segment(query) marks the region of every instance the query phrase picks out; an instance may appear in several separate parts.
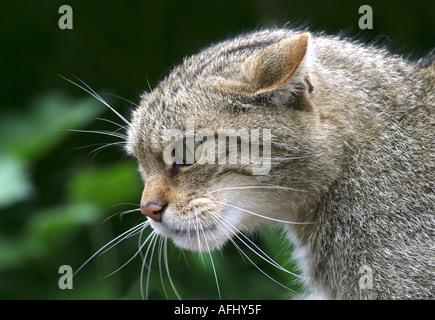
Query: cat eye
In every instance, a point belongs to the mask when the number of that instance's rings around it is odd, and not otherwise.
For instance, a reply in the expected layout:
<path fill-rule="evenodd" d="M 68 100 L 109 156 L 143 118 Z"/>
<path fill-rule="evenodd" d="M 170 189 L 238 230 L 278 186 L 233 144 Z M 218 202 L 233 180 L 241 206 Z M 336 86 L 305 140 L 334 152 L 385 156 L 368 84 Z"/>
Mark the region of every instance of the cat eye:
<path fill-rule="evenodd" d="M 202 154 L 202 145 L 205 140 L 204 140 L 197 136 L 193 137 L 186 137 L 177 141 L 175 144 L 175 147 L 173 151 L 173 157 L 175 157 L 175 164 L 182 165 L 191 165 L 197 162 L 200 158 Z"/>

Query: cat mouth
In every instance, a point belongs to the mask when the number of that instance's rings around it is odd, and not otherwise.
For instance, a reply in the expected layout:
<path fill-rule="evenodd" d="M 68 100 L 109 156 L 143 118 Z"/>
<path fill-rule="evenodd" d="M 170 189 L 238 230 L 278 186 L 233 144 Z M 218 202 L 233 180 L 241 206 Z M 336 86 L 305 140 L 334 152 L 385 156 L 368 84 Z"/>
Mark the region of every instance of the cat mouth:
<path fill-rule="evenodd" d="M 163 222 L 153 226 L 156 231 L 165 237 L 169 238 L 179 247 L 185 249 L 196 251 L 208 251 L 222 246 L 226 239 L 219 235 L 219 228 L 217 224 L 208 223 L 206 224 L 198 222 L 196 223 L 192 223 L 184 228 L 182 228 L 171 226 Z"/>
<path fill-rule="evenodd" d="M 194 227 L 182 228 L 165 227 L 169 232 L 176 236 L 185 237 L 193 237 L 204 236 L 208 233 L 213 232 L 217 229 L 217 225 L 215 224 L 209 224 L 205 227 L 199 224 L 198 225 L 194 225 Z"/>

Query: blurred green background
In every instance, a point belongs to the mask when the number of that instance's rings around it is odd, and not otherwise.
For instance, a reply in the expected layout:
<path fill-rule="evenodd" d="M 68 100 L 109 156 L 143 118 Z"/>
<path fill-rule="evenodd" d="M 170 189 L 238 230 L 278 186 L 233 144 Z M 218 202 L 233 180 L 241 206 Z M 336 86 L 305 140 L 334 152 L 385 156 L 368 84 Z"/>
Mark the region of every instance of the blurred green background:
<path fill-rule="evenodd" d="M 117 131 L 117 126 L 100 118 L 121 123 L 103 104 L 57 75 L 76 80 L 74 75 L 87 83 L 122 114 L 128 118 L 133 105 L 113 95 L 137 102 L 142 91 L 154 86 L 167 70 L 198 49 L 241 32 L 290 22 L 299 26 L 306 26 L 312 31 L 325 31 L 332 34 L 343 31 L 364 41 L 390 45 L 392 51 L 417 60 L 435 45 L 435 1 L 295 1 L 109 1 L 21 1 L 2 1 L 0 10 L 0 299 L 141 299 L 140 280 L 141 260 L 139 256 L 113 275 L 106 277 L 125 263 L 137 252 L 138 236 L 130 238 L 88 263 L 74 278 L 73 290 L 61 290 L 58 285 L 60 265 L 69 265 L 75 270 L 103 245 L 144 219 L 137 211 L 120 216 L 120 212 L 137 208 L 143 187 L 134 162 L 117 146 L 90 152 L 104 144 L 120 141 L 115 137 L 69 131 L 69 129 Z M 285 299 L 295 297 L 292 293 L 264 276 L 249 260 L 253 261 L 273 278 L 296 291 L 302 290 L 295 278 L 271 266 L 244 248 L 250 259 L 243 258 L 231 244 L 221 252 L 212 253 L 223 299 Z M 218 295 L 209 257 L 178 250 L 168 243 L 169 267 L 175 287 L 184 299 L 216 299 Z M 269 255 L 291 271 L 295 267 L 288 257 L 291 246 L 284 244 L 283 236 L 277 229 L 267 228 L 250 238 Z M 168 278 L 164 264 L 159 264 L 157 249 L 152 267 L 148 294 L 150 299 L 176 298 Z M 358 29 L 358 8 L 365 3 L 371 5 L 374 13 L 374 30 Z M 69 4 L 73 10 L 73 30 L 62 30 L 58 28 L 59 6 Z"/>

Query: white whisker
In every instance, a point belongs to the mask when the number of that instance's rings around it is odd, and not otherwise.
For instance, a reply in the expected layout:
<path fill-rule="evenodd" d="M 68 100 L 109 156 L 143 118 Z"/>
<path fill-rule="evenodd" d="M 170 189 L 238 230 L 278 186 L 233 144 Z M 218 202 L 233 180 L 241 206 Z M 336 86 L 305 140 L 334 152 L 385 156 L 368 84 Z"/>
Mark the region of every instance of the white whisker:
<path fill-rule="evenodd" d="M 191 234 L 191 227 L 192 229 L 191 224 L 192 226 L 191 215 L 192 217 L 191 211 L 190 211 L 188 215 L 188 226 L 187 231 L 188 239 L 192 239 Z"/>
<path fill-rule="evenodd" d="M 108 131 L 87 130 L 72 129 L 68 129 L 66 130 L 76 132 L 89 133 L 98 134 L 111 136 L 119 138 L 123 140 L 125 140 L 127 139 L 127 135 L 123 134 L 123 133 Z"/>
<path fill-rule="evenodd" d="M 174 292 L 179 300 L 182 300 L 181 297 L 176 289 L 169 271 L 168 259 L 167 252 L 167 238 L 164 238 L 164 253 L 163 251 L 165 265 L 166 271 L 172 288 Z"/>
<path fill-rule="evenodd" d="M 240 207 L 236 206 L 226 203 L 213 200 L 211 200 L 212 202 L 220 204 L 234 208 L 253 215 L 269 220 L 282 223 L 299 225 L 312 224 L 316 223 L 314 222 L 298 222 L 283 220 L 270 217 L 253 212 L 249 210 L 244 209 Z"/>
<path fill-rule="evenodd" d="M 151 232 L 150 234 L 147 238 L 143 243 L 132 257 L 120 267 L 111 273 L 106 276 L 106 278 L 112 275 L 117 272 L 124 267 L 130 262 L 140 253 L 142 249 L 150 238 L 151 238 L 152 234 Z M 146 225 L 142 228 L 141 233 L 142 233 L 148 225 Z"/>
<path fill-rule="evenodd" d="M 123 100 L 131 104 L 136 107 L 139 107 L 139 105 L 125 98 L 114 94 L 108 93 L 103 92 L 102 94 L 107 95 L 118 98 L 119 99 Z"/>
<path fill-rule="evenodd" d="M 132 228 L 130 230 L 134 229 L 135 230 L 126 235 L 100 253 L 99 256 L 103 255 L 105 253 L 114 247 L 119 243 L 138 234 L 144 230 L 140 227 L 146 228 L 149 224 L 149 221 L 145 221 Z M 140 228 L 137 228 L 138 227 Z"/>
<path fill-rule="evenodd" d="M 294 293 L 298 293 L 281 283 L 272 277 L 264 271 L 252 261 L 244 251 L 240 248 L 240 252 L 245 256 L 247 260 L 263 274 L 271 280 L 284 288 Z M 233 239 L 229 238 L 230 242 L 235 246 L 238 247 L 238 246 Z"/>
<path fill-rule="evenodd" d="M 253 186 L 233 187 L 228 187 L 216 189 L 211 191 L 204 194 L 204 196 L 220 191 L 227 190 L 234 190 L 253 189 L 276 189 L 293 191 L 302 192 L 307 192 L 306 190 L 294 189 L 294 188 L 278 186 L 270 185 L 266 185 L 268 186 Z"/>
<path fill-rule="evenodd" d="M 296 293 L 295 291 L 281 283 L 275 279 L 273 278 L 263 270 L 249 258 L 249 257 L 237 244 L 232 238 L 230 234 L 225 230 L 227 230 L 232 231 L 227 227 L 229 226 L 225 226 L 219 223 L 223 221 L 217 221 L 222 231 L 224 231 L 227 235 L 229 240 L 242 255 L 255 267 L 263 274 L 271 280 L 281 286 L 290 291 L 294 293 Z M 242 241 L 245 245 L 247 244 Z M 248 248 L 253 249 L 248 246 Z"/>
<path fill-rule="evenodd" d="M 119 127 L 116 131 L 119 130 L 123 129 L 127 129 L 127 126 L 122 126 L 124 125 L 119 124 L 116 122 L 108 119 L 102 118 L 95 118 L 98 120 L 104 121 L 115 125 Z"/>
<path fill-rule="evenodd" d="M 150 92 L 154 91 L 153 90 L 149 82 L 149 80 L 147 77 L 146 79 L 149 90 L 149 93 Z M 146 93 L 147 95 L 148 93 L 148 92 Z"/>
<path fill-rule="evenodd" d="M 142 228 L 148 222 L 146 221 L 144 222 L 131 228 L 115 238 L 102 247 L 97 251 L 89 258 L 76 270 L 72 276 L 73 277 L 91 260 L 97 255 L 101 253 L 100 252 L 104 253 L 118 243 L 130 237 L 131 235 L 136 233 L 138 229 Z M 109 246 L 110 246 L 109 249 L 105 249 Z M 111 244 L 115 242 L 115 244 L 113 245 Z"/>
<path fill-rule="evenodd" d="M 220 219 L 222 220 L 218 222 L 225 224 L 225 225 L 230 232 L 249 249 L 255 254 L 265 261 L 267 262 L 278 269 L 291 275 L 298 278 L 303 278 L 305 279 L 306 277 L 301 276 L 290 271 L 285 268 L 279 264 L 268 255 L 251 240 L 251 239 L 241 232 L 237 234 L 237 228 L 229 223 L 226 219 Z M 247 240 L 250 244 L 250 245 L 243 240 L 240 236 L 241 236 Z M 257 249 L 258 251 L 254 250 Z"/>
<path fill-rule="evenodd" d="M 110 147 L 115 145 L 119 145 L 126 144 L 126 142 L 117 142 L 113 143 L 109 143 L 105 144 L 102 146 L 95 149 L 88 153 L 88 156 L 93 153 L 95 153 L 94 154 L 91 160 L 93 162 L 98 153 L 102 151 L 102 150 Z"/>
<path fill-rule="evenodd" d="M 156 101 L 156 104 L 154 105 L 156 105 L 159 112 L 161 116 L 162 122 L 163 124 L 166 123 L 166 119 L 165 119 L 162 111 L 160 107 Z M 153 91 L 149 82 L 147 78 L 146 80 L 148 85 L 148 87 L 151 93 Z M 163 128 L 165 127 L 159 122 L 159 125 Z"/>
<path fill-rule="evenodd" d="M 208 252 L 213 271 L 217 289 L 218 293 L 219 299 L 222 300 L 219 283 L 216 270 L 213 259 L 211 251 L 206 238 L 205 233 L 201 225 L 201 230 L 204 240 L 205 243 L 207 247 L 207 252 Z M 196 217 L 198 220 L 198 218 L 196 210 L 195 211 Z"/>
<path fill-rule="evenodd" d="M 118 215 L 120 215 L 120 219 L 121 218 L 126 214 L 134 212 L 140 212 L 141 209 L 140 208 L 136 208 L 136 209 L 127 210 L 122 212 Z"/>
<path fill-rule="evenodd" d="M 281 161 L 290 160 L 295 160 L 309 158 L 319 156 L 316 154 L 313 154 L 309 155 L 302 156 L 288 157 L 276 157 L 266 158 L 264 159 L 277 160 L 283 160 Z"/>
<path fill-rule="evenodd" d="M 159 235 L 154 229 L 152 232 L 153 235 L 151 241 L 150 241 L 144 257 L 140 275 L 140 279 L 141 279 L 140 283 L 140 287 L 142 298 L 143 299 L 148 300 L 148 293 L 150 274 L 152 261 L 156 243 Z M 148 265 L 148 270 L 146 284 L 146 292 L 144 296 L 143 279 L 143 273 L 146 263 L 146 259 L 150 250 L 151 249 L 150 261 Z"/>
<path fill-rule="evenodd" d="M 161 284 L 163 289 L 164 294 L 167 300 L 169 300 L 164 282 L 163 278 L 162 267 L 162 255 L 163 249 L 162 251 L 163 243 L 163 237 L 160 237 L 159 241 L 158 258 L 159 271 Z"/>
<path fill-rule="evenodd" d="M 124 141 L 118 141 L 120 142 L 110 143 L 97 143 L 89 145 L 78 147 L 73 148 L 72 150 L 77 150 L 87 148 L 98 146 L 110 146 L 112 144 L 125 144 L 128 142 Z M 87 154 L 89 155 L 98 150 L 92 150 L 92 151 Z"/>
<path fill-rule="evenodd" d="M 119 212 L 113 214 L 103 220 L 100 224 L 101 225 L 108 221 L 110 219 L 117 215 L 121 215 L 119 216 L 121 217 L 125 214 L 132 212 L 140 211 L 140 208 L 136 208 L 138 209 L 135 209 Z M 117 206 L 126 205 L 130 205 L 139 206 L 135 203 L 118 203 L 120 204 L 113 205 L 107 208 L 105 211 L 109 210 Z M 122 219 L 119 220 L 122 222 Z"/>
<path fill-rule="evenodd" d="M 100 224 L 101 225 L 108 221 L 110 219 L 117 215 L 118 215 L 122 218 L 122 216 L 128 213 L 140 211 L 140 208 L 136 208 L 138 209 L 133 209 L 121 212 L 115 213 L 103 220 Z M 119 219 L 121 220 L 122 222 L 122 219 Z"/>
<path fill-rule="evenodd" d="M 86 88 L 69 79 L 66 78 L 61 75 L 59 75 L 60 77 L 69 82 L 80 88 L 91 95 L 105 105 L 111 110 L 122 120 L 128 125 L 130 125 L 129 121 L 127 120 L 118 112 L 112 107 L 103 99 L 88 85 L 83 81 L 77 77 L 75 75 L 74 77 L 83 84 Z"/>
<path fill-rule="evenodd" d="M 198 246 L 198 250 L 203 264 L 205 267 L 205 263 L 204 258 L 202 252 L 201 244 L 200 233 L 200 229 L 199 220 L 197 216 L 195 214 L 195 229 L 197 238 Z"/>

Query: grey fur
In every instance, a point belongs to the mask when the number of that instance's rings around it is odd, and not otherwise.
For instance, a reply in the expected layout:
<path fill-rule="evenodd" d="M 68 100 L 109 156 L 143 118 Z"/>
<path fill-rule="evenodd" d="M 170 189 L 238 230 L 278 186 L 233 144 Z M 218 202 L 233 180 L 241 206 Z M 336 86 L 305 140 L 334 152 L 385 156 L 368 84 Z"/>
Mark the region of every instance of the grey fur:
<path fill-rule="evenodd" d="M 252 83 L 248 83 L 244 68 L 246 61 L 269 46 L 302 33 L 286 29 L 271 29 L 247 34 L 213 45 L 186 59 L 169 74 L 151 93 L 144 95 L 140 107 L 133 112 L 127 150 L 137 158 L 147 184 L 161 184 L 152 197 L 164 197 L 173 209 L 170 214 L 186 215 L 191 198 L 201 198 L 215 186 L 277 185 L 306 191 L 253 190 L 248 194 L 257 209 L 270 216 L 291 219 L 315 224 L 286 226 L 290 236 L 296 244 L 302 272 L 308 279 L 306 285 L 315 296 L 338 299 L 433 299 L 435 295 L 435 247 L 434 144 L 435 67 L 433 58 L 411 63 L 381 48 L 363 45 L 347 39 L 313 34 L 303 63 L 287 85 L 276 90 L 259 93 Z M 193 166 L 181 170 L 177 177 L 171 178 L 167 173 L 169 169 L 158 156 L 168 142 L 163 138 L 169 129 L 184 129 L 185 120 L 193 120 L 197 128 L 272 128 L 272 155 L 279 158 L 314 155 L 296 160 L 273 161 L 270 174 L 263 176 L 250 176 L 248 171 L 233 167 Z M 368 287 L 361 284 L 365 268 L 371 271 L 372 285 Z M 308 90 L 303 79 L 309 79 L 315 91 Z M 236 200 L 227 194 L 228 198 L 212 198 L 231 203 Z M 221 205 L 206 210 L 225 211 Z M 265 210 L 264 199 L 268 199 L 270 212 Z M 243 197 L 246 193 L 241 192 L 234 197 Z"/>

